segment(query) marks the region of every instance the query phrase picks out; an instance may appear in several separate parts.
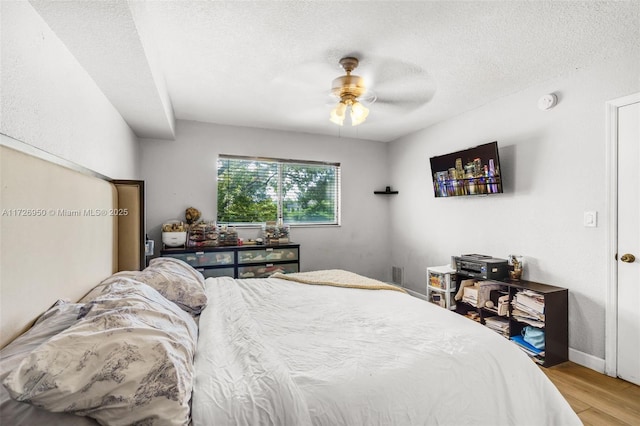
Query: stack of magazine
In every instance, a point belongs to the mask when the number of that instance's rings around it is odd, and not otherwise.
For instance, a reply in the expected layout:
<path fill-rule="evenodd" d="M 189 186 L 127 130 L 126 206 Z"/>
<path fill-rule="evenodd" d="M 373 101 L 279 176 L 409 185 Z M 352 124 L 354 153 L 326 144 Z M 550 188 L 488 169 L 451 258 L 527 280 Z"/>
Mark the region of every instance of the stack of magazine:
<path fill-rule="evenodd" d="M 524 289 L 518 291 L 514 296 L 512 300 L 512 318 L 520 322 L 528 324 L 538 328 L 544 328 L 545 324 L 545 317 L 544 310 L 545 308 L 544 297 L 538 293 Z M 517 335 L 510 338 L 518 345 L 518 347 L 530 356 L 536 363 L 543 364 L 545 354 L 544 350 L 539 349 L 525 341 L 522 335 Z"/>
<path fill-rule="evenodd" d="M 508 319 L 503 317 L 497 316 L 490 317 L 485 317 L 485 326 L 507 338 L 508 338 L 509 334 L 509 323 Z"/>
<path fill-rule="evenodd" d="M 525 290 L 519 290 L 514 296 L 512 302 L 512 315 L 514 319 L 531 325 L 539 328 L 543 328 L 545 319 L 544 310 L 544 296 L 529 290 L 523 289 Z"/>

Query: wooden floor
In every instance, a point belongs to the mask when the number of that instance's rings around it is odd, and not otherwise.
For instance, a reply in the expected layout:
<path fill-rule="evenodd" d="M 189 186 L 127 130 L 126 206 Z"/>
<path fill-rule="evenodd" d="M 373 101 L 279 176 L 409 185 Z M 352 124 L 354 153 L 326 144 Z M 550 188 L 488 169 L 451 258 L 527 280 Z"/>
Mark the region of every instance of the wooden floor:
<path fill-rule="evenodd" d="M 540 368 L 549 377 L 566 399 L 585 425 L 640 425 L 640 387 L 625 381 L 604 375 L 587 368 L 571 362 L 567 362 L 550 368 Z"/>

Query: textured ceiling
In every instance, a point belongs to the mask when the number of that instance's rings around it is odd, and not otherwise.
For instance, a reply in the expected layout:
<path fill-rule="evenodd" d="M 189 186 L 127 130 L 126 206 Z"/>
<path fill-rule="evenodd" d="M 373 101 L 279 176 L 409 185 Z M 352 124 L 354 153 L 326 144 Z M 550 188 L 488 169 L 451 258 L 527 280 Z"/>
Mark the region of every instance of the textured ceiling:
<path fill-rule="evenodd" d="M 389 141 L 546 80 L 625 53 L 637 52 L 640 35 L 640 2 L 490 1 L 420 1 L 416 2 L 366 1 L 331 2 L 327 1 L 74 1 L 56 2 L 32 0 L 31 4 L 80 62 L 140 137 L 173 138 L 174 118 L 216 123 Z M 370 116 L 363 125 L 339 127 L 329 122 L 328 94 L 332 79 L 342 74 L 337 61 L 345 55 L 356 55 L 361 61 L 356 73 L 364 77 L 379 99 L 370 106 Z"/>

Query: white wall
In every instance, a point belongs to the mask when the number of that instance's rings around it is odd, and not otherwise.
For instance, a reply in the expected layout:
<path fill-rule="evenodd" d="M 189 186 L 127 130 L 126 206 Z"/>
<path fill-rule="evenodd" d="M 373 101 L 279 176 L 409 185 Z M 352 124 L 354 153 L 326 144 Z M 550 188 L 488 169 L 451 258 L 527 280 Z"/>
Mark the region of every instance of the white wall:
<path fill-rule="evenodd" d="M 387 144 L 378 142 L 287 132 L 226 126 L 179 120 L 176 127 L 176 141 L 141 139 L 142 159 L 142 177 L 145 181 L 148 233 L 156 242 L 156 255 L 160 246 L 161 236 L 160 225 L 170 219 L 184 219 L 185 208 L 192 206 L 200 210 L 204 219 L 216 220 L 216 163 L 218 154 L 240 155 L 302 160 L 337 162 L 341 163 L 342 193 L 341 227 L 294 227 L 291 231 L 291 240 L 301 244 L 301 270 L 310 270 L 336 268 L 345 269 L 379 279 L 390 280 L 388 203 L 393 201 L 387 196 L 374 195 L 373 191 L 388 186 Z M 240 237 L 258 237 L 259 229 L 241 230 Z"/>
<path fill-rule="evenodd" d="M 139 164 L 139 148 L 136 136 L 86 72 L 28 2 L 24 1 L 0 2 L 1 25 L 0 122 L 0 132 L 6 135 L 114 179 L 137 179 Z"/>
<path fill-rule="evenodd" d="M 391 181 L 400 189 L 400 194 L 391 204 L 390 220 L 393 263 L 404 267 L 409 288 L 425 293 L 425 267 L 447 264 L 451 256 L 467 253 L 481 253 L 503 258 L 512 253 L 525 255 L 525 279 L 569 288 L 569 314 L 570 348 L 604 359 L 604 335 L 606 284 L 606 235 L 607 226 L 605 160 L 605 101 L 639 91 L 640 61 L 637 57 L 613 61 L 573 73 L 504 98 L 393 142 L 390 146 Z M 498 140 L 505 193 L 482 197 L 434 198 L 431 183 L 429 157 Z M 559 104 L 551 111 L 541 111 L 535 106 L 539 97 L 552 91 L 559 96 Z M 598 211 L 598 228 L 583 227 L 583 211 Z"/>

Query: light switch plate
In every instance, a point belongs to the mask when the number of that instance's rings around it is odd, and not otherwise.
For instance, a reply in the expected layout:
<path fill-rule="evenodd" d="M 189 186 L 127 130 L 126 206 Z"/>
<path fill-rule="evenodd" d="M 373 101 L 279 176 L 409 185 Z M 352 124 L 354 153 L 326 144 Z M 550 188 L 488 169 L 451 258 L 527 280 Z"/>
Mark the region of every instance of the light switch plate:
<path fill-rule="evenodd" d="M 595 211 L 585 211 L 584 214 L 584 219 L 583 221 L 584 227 L 597 227 L 597 212 Z"/>

